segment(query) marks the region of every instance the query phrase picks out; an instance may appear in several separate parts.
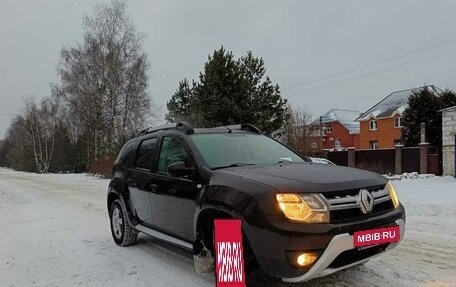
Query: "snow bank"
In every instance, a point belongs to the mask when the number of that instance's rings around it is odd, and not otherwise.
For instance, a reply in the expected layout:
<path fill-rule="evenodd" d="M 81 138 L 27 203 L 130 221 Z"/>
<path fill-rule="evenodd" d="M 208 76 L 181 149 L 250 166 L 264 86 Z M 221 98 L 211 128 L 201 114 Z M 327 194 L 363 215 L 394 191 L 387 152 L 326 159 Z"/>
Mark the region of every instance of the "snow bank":
<path fill-rule="evenodd" d="M 400 175 L 383 175 L 390 180 L 396 180 L 411 179 L 426 178 L 435 177 L 435 175 L 433 174 L 420 174 L 416 172 L 411 172 L 413 173 L 404 173 Z"/>

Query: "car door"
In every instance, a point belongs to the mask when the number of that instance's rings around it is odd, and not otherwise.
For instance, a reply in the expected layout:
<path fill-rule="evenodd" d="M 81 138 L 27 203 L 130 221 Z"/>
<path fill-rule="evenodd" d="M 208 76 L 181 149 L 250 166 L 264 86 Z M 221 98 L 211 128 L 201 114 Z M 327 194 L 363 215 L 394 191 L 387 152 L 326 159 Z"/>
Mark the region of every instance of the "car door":
<path fill-rule="evenodd" d="M 127 180 L 130 194 L 130 200 L 136 216 L 139 221 L 148 225 L 153 225 L 154 223 L 150 203 L 150 194 L 154 188 L 153 181 L 154 174 L 152 173 L 155 165 L 157 138 L 155 137 L 143 140 L 138 147 L 135 162 L 132 168 L 129 169 Z"/>
<path fill-rule="evenodd" d="M 194 166 L 192 156 L 186 144 L 183 140 L 173 136 L 164 136 L 161 140 L 161 144 L 157 166 L 156 190 L 152 193 L 150 198 L 155 225 L 160 229 L 188 241 L 194 241 L 193 226 L 193 221 L 195 209 L 195 200 L 201 186 L 201 181 L 197 173 L 191 176 L 184 176 L 180 177 L 169 174 L 168 169 L 169 165 L 178 162 L 185 162 L 188 167 Z"/>

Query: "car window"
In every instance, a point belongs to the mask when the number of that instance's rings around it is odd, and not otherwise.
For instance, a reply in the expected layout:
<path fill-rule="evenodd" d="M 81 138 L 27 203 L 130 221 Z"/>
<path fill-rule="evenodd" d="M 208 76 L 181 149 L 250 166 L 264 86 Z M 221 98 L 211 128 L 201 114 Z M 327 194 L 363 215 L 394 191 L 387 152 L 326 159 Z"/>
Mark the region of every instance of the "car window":
<path fill-rule="evenodd" d="M 158 168 L 158 172 L 168 173 L 168 166 L 173 163 L 181 161 L 185 161 L 187 156 L 185 149 L 183 145 L 177 138 L 169 137 L 164 137 L 161 148 L 159 158 Z"/>
<path fill-rule="evenodd" d="M 155 138 L 151 138 L 153 139 L 148 139 L 143 141 L 140 146 L 137 154 L 135 167 L 146 169 L 151 170 L 154 165 L 154 158 L 156 147 L 156 143 L 157 139 Z"/>
<path fill-rule="evenodd" d="M 115 161 L 120 161 L 122 165 L 128 168 L 132 167 L 134 164 L 136 152 L 136 149 L 138 145 L 136 142 L 134 142 L 127 144 L 122 150 L 120 154 L 119 152 L 119 158 Z"/>
<path fill-rule="evenodd" d="M 215 168 L 239 163 L 264 165 L 273 164 L 284 161 L 289 162 L 305 162 L 301 157 L 289 149 L 277 142 L 263 135 L 236 133 L 215 133 L 213 134 L 195 134 L 190 136 L 200 152 L 210 167 Z"/>

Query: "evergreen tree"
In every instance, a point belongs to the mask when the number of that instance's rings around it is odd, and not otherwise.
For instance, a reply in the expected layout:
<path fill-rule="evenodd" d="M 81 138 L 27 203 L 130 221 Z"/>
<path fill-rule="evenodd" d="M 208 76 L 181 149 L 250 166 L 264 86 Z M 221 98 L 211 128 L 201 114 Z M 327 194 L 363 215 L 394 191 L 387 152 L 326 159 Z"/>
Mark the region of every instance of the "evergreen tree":
<path fill-rule="evenodd" d="M 240 58 L 240 65 L 242 76 L 247 92 L 245 102 L 241 102 L 241 107 L 246 107 L 243 111 L 243 117 L 250 122 L 254 123 L 261 129 L 269 134 L 283 129 L 286 125 L 290 116 L 287 106 L 287 101 L 281 97 L 279 85 L 273 85 L 271 79 L 265 75 L 266 72 L 263 59 L 254 57 L 250 50 L 245 57 Z"/>
<path fill-rule="evenodd" d="M 8 152 L 11 147 L 10 148 L 10 144 L 8 140 L 0 140 L 0 167 L 7 167 L 9 166 L 6 158 Z"/>
<path fill-rule="evenodd" d="M 208 62 L 204 64 L 204 69 L 199 76 L 199 82 L 194 82 L 191 88 L 186 79 L 180 82 L 177 90 L 167 104 L 168 112 L 166 117 L 167 121 L 184 120 L 197 126 L 206 127 L 245 123 L 252 123 L 270 135 L 282 129 L 288 118 L 286 100 L 281 97 L 279 86 L 273 84 L 269 77 L 265 76 L 264 62 L 262 58 L 257 58 L 250 52 L 236 61 L 232 52 L 228 52 L 222 47 L 208 57 Z"/>
<path fill-rule="evenodd" d="M 449 107 L 456 106 L 456 93 L 453 91 L 449 90 L 445 90 L 441 95 L 440 97 L 441 103 L 441 109 L 447 108 Z"/>
<path fill-rule="evenodd" d="M 193 91 L 192 87 L 189 84 L 188 80 L 185 78 L 184 80 L 180 81 L 177 89 L 174 95 L 172 100 L 167 103 L 168 112 L 165 117 L 168 122 L 175 122 L 185 120 L 189 122 L 195 121 L 189 117 L 191 117 L 191 107 Z"/>
<path fill-rule="evenodd" d="M 442 143 L 442 130 L 441 113 L 438 111 L 444 108 L 456 105 L 456 95 L 454 92 L 447 90 L 440 95 L 437 95 L 429 90 L 427 87 L 423 87 L 413 92 L 413 93 L 409 98 L 409 105 L 403 113 L 404 126 L 402 136 L 402 143 L 407 146 L 417 146 L 420 142 L 420 129 L 421 123 L 426 123 L 426 141 L 430 143 L 431 146 L 440 147 Z"/>

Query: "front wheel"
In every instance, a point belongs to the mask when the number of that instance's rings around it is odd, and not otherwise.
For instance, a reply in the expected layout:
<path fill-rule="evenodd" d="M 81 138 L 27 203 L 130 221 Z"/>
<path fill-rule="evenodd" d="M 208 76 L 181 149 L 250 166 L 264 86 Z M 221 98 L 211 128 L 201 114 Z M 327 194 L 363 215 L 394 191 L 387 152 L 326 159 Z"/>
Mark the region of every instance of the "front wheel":
<path fill-rule="evenodd" d="M 138 233 L 129 225 L 127 219 L 126 220 L 127 213 L 125 208 L 122 204 L 118 198 L 112 204 L 110 210 L 110 223 L 112 236 L 116 244 L 120 246 L 127 246 L 132 244 L 136 241 Z"/>

